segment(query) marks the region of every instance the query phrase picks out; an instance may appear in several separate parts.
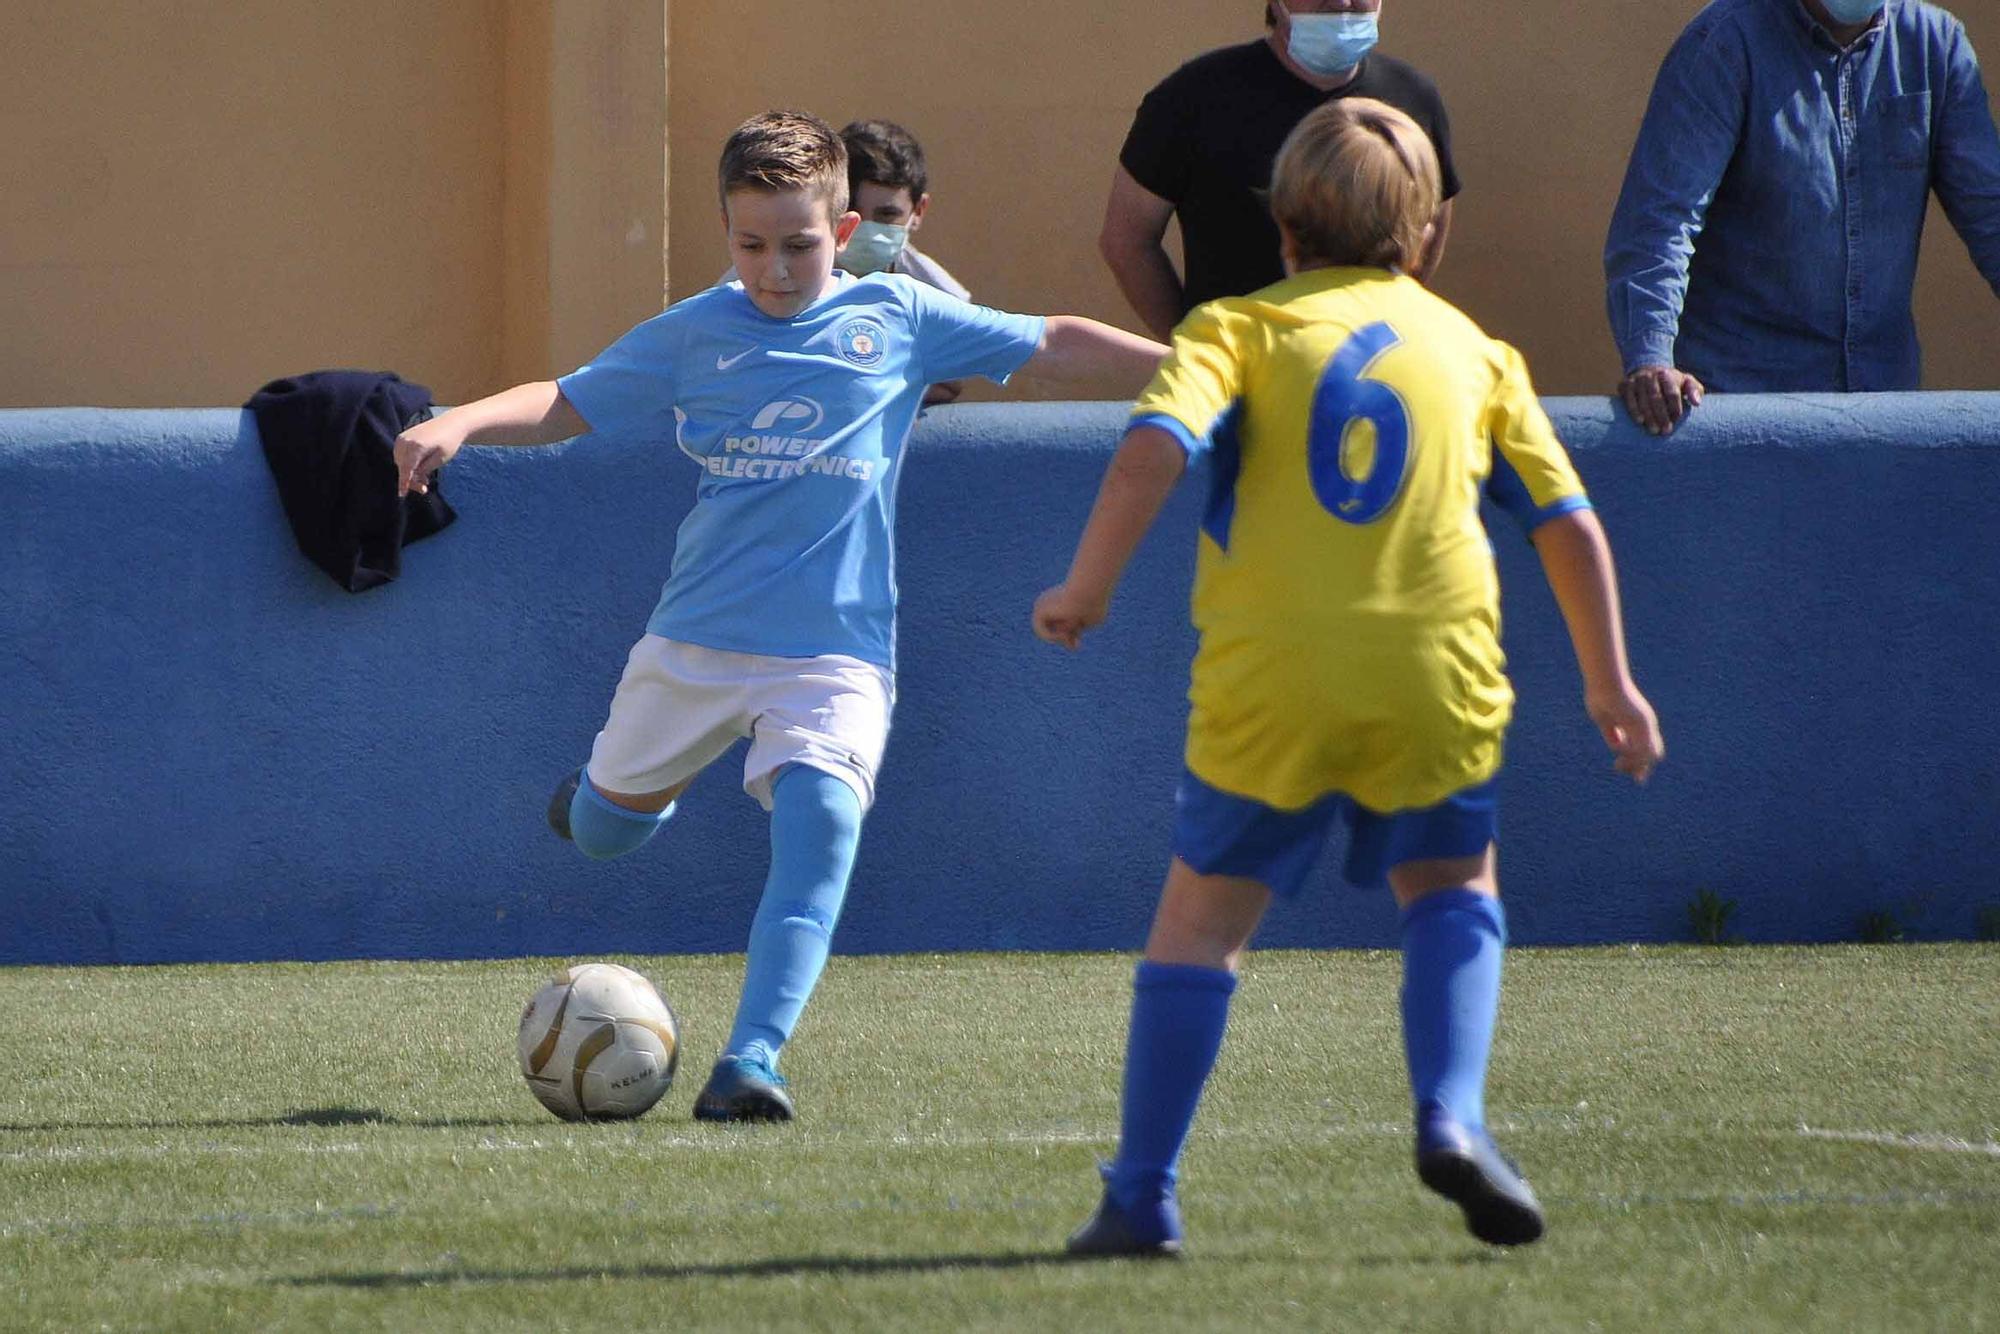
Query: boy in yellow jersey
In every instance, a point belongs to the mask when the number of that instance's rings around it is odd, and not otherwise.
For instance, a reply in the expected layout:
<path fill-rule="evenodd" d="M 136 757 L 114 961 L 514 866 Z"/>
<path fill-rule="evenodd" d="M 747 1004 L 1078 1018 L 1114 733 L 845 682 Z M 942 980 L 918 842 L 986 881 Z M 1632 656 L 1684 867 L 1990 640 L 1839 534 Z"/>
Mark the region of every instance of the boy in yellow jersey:
<path fill-rule="evenodd" d="M 1063 583 L 1041 595 L 1033 614 L 1038 635 L 1070 648 L 1105 617 L 1120 573 L 1191 456 L 1210 450 L 1213 488 L 1202 524 L 1192 616 L 1200 635 L 1171 866 L 1135 983 L 1119 1146 L 1098 1211 L 1068 1243 L 1079 1254 L 1177 1254 L 1181 1244 L 1175 1166 L 1223 1035 L 1238 963 L 1273 894 L 1294 895 L 1336 822 L 1351 830 L 1345 877 L 1359 886 L 1389 885 L 1402 912 L 1404 1040 L 1415 1104 L 1417 1170 L 1424 1184 L 1460 1205 L 1473 1235 L 1496 1245 L 1535 1241 L 1545 1224 L 1534 1194 L 1486 1133 L 1483 1096 L 1506 935 L 1495 876 L 1495 781 L 1513 698 L 1498 641 L 1498 583 L 1478 504 L 1483 488 L 1528 527 L 1570 632 L 1591 713 L 1623 772 L 1643 782 L 1664 752 L 1657 720 L 1628 671 L 1611 553 L 1581 484 L 1539 405 L 1520 356 L 1401 272 L 1420 255 L 1441 193 L 1434 151 L 1414 121 L 1380 102 L 1351 98 L 1318 108 L 1296 128 L 1277 157 L 1271 194 L 1290 278 L 1251 295 L 1202 305 L 1176 331 L 1173 354 L 1138 403 Z"/>

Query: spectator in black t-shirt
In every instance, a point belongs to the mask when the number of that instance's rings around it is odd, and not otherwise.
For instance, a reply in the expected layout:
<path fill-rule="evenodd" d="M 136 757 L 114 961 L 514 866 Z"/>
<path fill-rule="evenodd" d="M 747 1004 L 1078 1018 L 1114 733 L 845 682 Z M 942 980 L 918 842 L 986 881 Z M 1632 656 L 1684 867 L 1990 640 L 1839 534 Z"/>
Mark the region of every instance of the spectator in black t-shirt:
<path fill-rule="evenodd" d="M 1446 200 L 1436 219 L 1434 238 L 1411 274 L 1424 280 L 1442 259 L 1459 182 L 1451 159 L 1446 111 L 1433 83 L 1404 62 L 1371 51 L 1382 0 L 1266 0 L 1264 39 L 1212 51 L 1183 65 L 1145 95 L 1120 155 L 1100 237 L 1100 251 L 1147 330 L 1162 340 L 1192 307 L 1214 298 L 1248 293 L 1284 277 L 1277 230 L 1265 198 L 1276 152 L 1293 127 L 1310 111 L 1333 98 L 1376 98 L 1409 114 L 1426 132 L 1437 150 Z M 1185 279 L 1176 273 L 1162 243 L 1169 218 L 1178 214 L 1185 258 Z"/>

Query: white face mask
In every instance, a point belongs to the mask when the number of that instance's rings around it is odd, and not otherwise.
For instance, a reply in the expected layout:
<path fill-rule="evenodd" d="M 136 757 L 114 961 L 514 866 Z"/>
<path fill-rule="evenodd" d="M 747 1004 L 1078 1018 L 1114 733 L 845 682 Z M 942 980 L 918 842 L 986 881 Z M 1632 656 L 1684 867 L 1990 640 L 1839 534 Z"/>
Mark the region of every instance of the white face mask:
<path fill-rule="evenodd" d="M 902 252 L 909 236 L 910 227 L 872 221 L 860 222 L 839 256 L 838 263 L 844 270 L 859 276 L 885 271 L 892 267 Z"/>
<path fill-rule="evenodd" d="M 1290 14 L 1287 49 L 1292 61 L 1316 76 L 1327 77 L 1355 68 L 1376 44 L 1379 36 L 1379 14 L 1375 12 L 1351 12 L 1332 14 Z"/>

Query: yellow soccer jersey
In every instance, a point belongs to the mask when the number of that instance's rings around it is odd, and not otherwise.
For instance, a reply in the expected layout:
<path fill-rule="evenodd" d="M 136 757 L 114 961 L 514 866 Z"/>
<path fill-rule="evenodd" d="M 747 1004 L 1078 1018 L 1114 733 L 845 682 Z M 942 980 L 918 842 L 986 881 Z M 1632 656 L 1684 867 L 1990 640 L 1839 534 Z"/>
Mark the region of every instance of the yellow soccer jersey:
<path fill-rule="evenodd" d="M 1332 268 L 1307 271 L 1246 297 L 1215 300 L 1194 310 L 1175 333 L 1173 352 L 1135 406 L 1132 423 L 1164 427 L 1194 455 L 1212 450 L 1212 491 L 1202 525 L 1192 614 L 1202 642 L 1193 667 L 1187 767 L 1207 784 L 1284 809 L 1298 809 L 1336 790 L 1381 813 L 1430 805 L 1495 773 L 1513 700 L 1500 647 L 1497 575 L 1478 507 L 1483 487 L 1529 526 L 1590 503 L 1534 392 L 1521 356 L 1413 280 L 1378 269 Z"/>

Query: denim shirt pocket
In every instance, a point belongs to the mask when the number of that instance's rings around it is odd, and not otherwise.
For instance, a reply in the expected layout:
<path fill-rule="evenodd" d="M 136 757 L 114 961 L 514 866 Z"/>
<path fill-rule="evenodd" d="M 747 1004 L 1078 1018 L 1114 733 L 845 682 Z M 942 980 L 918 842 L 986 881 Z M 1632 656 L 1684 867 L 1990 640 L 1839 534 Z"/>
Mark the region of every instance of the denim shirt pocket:
<path fill-rule="evenodd" d="M 1930 95 L 1927 91 L 1886 97 L 1870 117 L 1873 142 L 1868 148 L 1887 166 L 1900 169 L 1928 169 L 1931 161 L 1931 128 Z"/>

